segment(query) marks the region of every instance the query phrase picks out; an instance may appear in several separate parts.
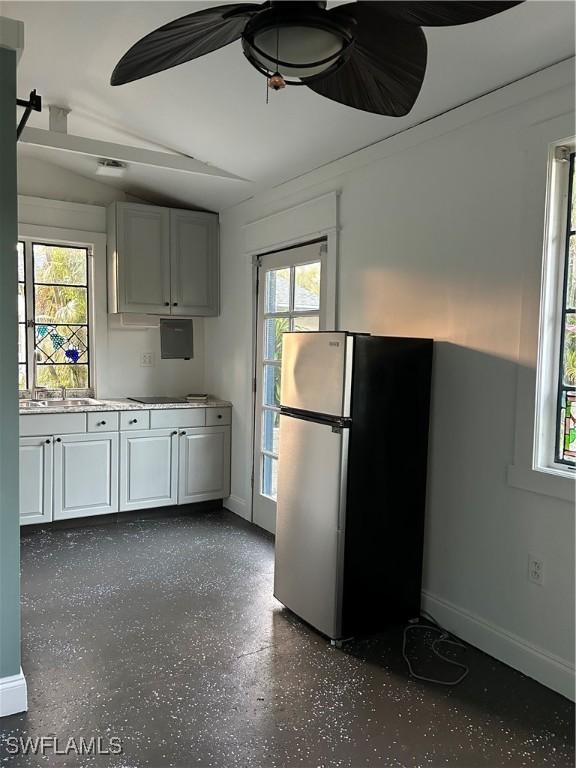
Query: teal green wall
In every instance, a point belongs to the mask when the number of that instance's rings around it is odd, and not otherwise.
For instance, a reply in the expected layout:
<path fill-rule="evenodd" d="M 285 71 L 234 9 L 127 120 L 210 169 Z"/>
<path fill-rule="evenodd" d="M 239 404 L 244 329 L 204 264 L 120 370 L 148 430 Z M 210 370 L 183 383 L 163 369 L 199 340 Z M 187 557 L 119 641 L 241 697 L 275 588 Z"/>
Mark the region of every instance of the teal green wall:
<path fill-rule="evenodd" d="M 20 669 L 20 593 L 18 469 L 17 313 L 17 258 L 16 254 L 17 228 L 16 109 L 16 54 L 14 50 L 0 47 L 0 678 L 18 674 Z"/>

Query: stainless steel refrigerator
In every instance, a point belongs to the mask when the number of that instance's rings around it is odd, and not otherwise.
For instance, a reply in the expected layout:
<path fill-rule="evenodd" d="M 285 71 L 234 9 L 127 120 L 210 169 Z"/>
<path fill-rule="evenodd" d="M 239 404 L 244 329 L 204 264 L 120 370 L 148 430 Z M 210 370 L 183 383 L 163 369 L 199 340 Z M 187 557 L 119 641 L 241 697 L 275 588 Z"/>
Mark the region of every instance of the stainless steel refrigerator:
<path fill-rule="evenodd" d="M 431 373 L 433 342 L 428 339 L 381 337 L 343 332 L 286 333 L 283 338 L 274 594 L 285 606 L 329 638 L 336 640 L 377 630 L 419 614 L 421 583 Z"/>

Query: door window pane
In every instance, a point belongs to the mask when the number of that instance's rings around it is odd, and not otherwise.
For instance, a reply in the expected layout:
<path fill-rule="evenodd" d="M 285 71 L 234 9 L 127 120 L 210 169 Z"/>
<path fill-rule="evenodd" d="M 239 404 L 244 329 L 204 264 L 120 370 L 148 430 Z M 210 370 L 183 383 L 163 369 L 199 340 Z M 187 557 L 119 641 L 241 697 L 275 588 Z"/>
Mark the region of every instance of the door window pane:
<path fill-rule="evenodd" d="M 301 332 L 306 331 L 319 331 L 319 316 L 304 316 L 302 317 L 295 317 L 293 320 L 293 328 L 292 330 Z"/>
<path fill-rule="evenodd" d="M 262 450 L 278 455 L 279 425 L 279 412 L 272 410 L 264 410 L 262 420 Z"/>
<path fill-rule="evenodd" d="M 270 318 L 264 321 L 265 325 L 264 334 L 264 358 L 267 360 L 280 360 L 282 349 L 282 336 L 284 332 L 288 331 L 290 322 L 288 317 L 280 317 L 276 318 Z"/>
<path fill-rule="evenodd" d="M 267 455 L 263 455 L 262 470 L 262 475 L 261 490 L 262 494 L 271 498 L 275 499 L 277 494 L 277 486 L 278 460 Z"/>
<path fill-rule="evenodd" d="M 264 365 L 263 388 L 263 405 L 279 407 L 280 403 L 280 367 L 277 365 Z"/>
<path fill-rule="evenodd" d="M 290 307 L 290 294 L 291 290 L 290 277 L 290 268 L 283 268 L 285 269 L 273 270 L 266 272 L 265 305 L 265 312 L 270 313 L 287 312 Z"/>
<path fill-rule="evenodd" d="M 34 278 L 36 283 L 42 283 L 76 285 L 87 285 L 87 249 L 60 246 L 33 244 Z"/>
<path fill-rule="evenodd" d="M 315 262 L 310 264 L 300 265 L 295 267 L 294 310 L 295 311 L 306 311 L 319 310 L 320 304 L 320 271 L 321 267 L 320 262 Z"/>

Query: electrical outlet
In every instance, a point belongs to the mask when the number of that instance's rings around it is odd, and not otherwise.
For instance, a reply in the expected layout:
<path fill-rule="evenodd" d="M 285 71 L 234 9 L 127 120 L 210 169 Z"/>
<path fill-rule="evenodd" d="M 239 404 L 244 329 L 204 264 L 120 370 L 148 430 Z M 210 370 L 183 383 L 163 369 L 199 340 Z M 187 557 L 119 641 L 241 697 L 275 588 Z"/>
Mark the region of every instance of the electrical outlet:
<path fill-rule="evenodd" d="M 140 363 L 141 367 L 153 367 L 153 352 L 143 352 L 140 356 Z"/>
<path fill-rule="evenodd" d="M 528 580 L 541 586 L 544 584 L 544 563 L 541 558 L 531 554 L 528 555 Z"/>

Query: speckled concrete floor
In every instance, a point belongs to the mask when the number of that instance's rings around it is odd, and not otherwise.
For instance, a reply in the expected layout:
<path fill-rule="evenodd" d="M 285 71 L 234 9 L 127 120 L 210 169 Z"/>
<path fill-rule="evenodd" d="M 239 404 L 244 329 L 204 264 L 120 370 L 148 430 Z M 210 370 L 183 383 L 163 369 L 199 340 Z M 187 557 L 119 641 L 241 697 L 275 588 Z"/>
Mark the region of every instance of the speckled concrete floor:
<path fill-rule="evenodd" d="M 7 765 L 108 766 L 135 768 L 142 766 L 201 766 L 232 767 L 349 766 L 572 766 L 574 762 L 572 722 L 575 711 L 568 701 L 470 647 L 460 652 L 472 669 L 469 678 L 454 689 L 409 680 L 400 653 L 401 632 L 398 628 L 379 638 L 355 641 L 344 651 L 336 650 L 279 606 L 272 596 L 273 546 L 271 539 L 224 510 L 185 514 L 166 513 L 141 521 L 121 519 L 108 525 L 34 531 L 23 536 L 23 664 L 29 687 L 29 713 L 4 719 L 0 725 L 0 762 Z M 74 755 L 8 756 L 8 736 L 58 736 L 60 750 L 70 738 L 120 737 L 124 754 L 81 758 Z M 447 669 L 428 669 L 448 676 Z"/>

